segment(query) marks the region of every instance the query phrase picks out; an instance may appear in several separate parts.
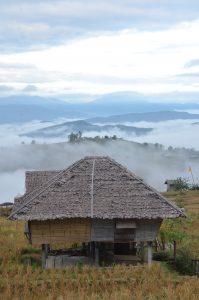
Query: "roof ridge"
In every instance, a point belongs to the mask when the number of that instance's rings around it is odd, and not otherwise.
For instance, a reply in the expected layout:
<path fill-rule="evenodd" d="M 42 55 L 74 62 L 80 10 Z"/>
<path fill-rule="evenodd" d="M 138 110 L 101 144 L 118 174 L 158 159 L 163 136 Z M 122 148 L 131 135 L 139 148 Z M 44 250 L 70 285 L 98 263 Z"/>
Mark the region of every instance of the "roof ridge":
<path fill-rule="evenodd" d="M 142 178 L 141 178 L 128 169 L 124 166 L 119 163 L 112 158 L 110 157 L 108 157 L 110 161 L 114 162 L 117 166 L 124 170 L 125 168 L 129 176 L 133 177 L 135 178 L 145 186 L 149 188 L 154 192 L 161 198 L 169 205 L 179 212 L 181 212 L 186 218 L 186 214 L 179 208 L 173 203 L 169 201 L 163 196 L 155 189 L 151 186 L 142 180 Z"/>
<path fill-rule="evenodd" d="M 39 173 L 42 172 L 40 173 L 46 172 L 44 173 L 57 172 L 55 173 L 59 172 L 62 172 L 63 170 L 64 169 L 60 170 L 55 170 L 49 169 L 51 170 L 29 170 L 25 171 L 26 175 L 28 173 Z"/>
<path fill-rule="evenodd" d="M 92 175 L 91 182 L 91 218 L 93 218 L 94 202 L 94 195 L 93 191 L 94 187 L 94 180 L 95 164 L 96 158 L 94 158 L 93 161 L 92 172 L 91 177 Z"/>
<path fill-rule="evenodd" d="M 30 192 L 23 196 L 26 198 L 29 198 L 33 193 L 33 196 L 28 200 L 24 203 L 18 208 L 9 215 L 8 219 L 10 219 L 18 212 L 23 208 L 37 197 L 41 195 L 44 192 L 54 183 L 55 183 L 58 178 L 66 172 L 70 171 L 72 169 L 78 164 L 82 161 L 84 160 L 82 158 L 71 165 L 66 169 L 62 170 L 57 174 L 54 176 L 49 180 L 42 185 L 37 193 L 34 191 L 36 191 L 34 188 L 34 190 Z"/>

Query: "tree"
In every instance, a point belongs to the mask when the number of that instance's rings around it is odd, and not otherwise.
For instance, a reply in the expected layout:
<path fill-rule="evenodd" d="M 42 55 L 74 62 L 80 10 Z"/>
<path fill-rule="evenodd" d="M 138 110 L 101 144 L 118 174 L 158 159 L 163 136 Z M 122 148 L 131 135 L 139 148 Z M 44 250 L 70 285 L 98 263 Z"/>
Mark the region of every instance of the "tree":
<path fill-rule="evenodd" d="M 77 141 L 78 137 L 78 134 L 76 134 L 72 132 L 68 135 L 69 141 L 71 143 L 72 143 L 76 141 Z"/>
<path fill-rule="evenodd" d="M 174 181 L 174 183 L 176 190 L 180 191 L 184 190 L 188 190 L 190 187 L 188 182 L 185 178 L 179 177 Z"/>
<path fill-rule="evenodd" d="M 82 132 L 80 130 L 78 133 L 78 139 L 81 139 L 82 137 Z"/>
<path fill-rule="evenodd" d="M 162 247 L 162 250 L 165 250 L 166 246 L 166 245 L 173 246 L 174 258 L 175 260 L 176 258 L 176 254 L 177 242 L 183 241 L 181 240 L 186 237 L 186 234 L 181 230 L 179 229 L 182 227 L 181 224 L 182 220 L 174 220 L 176 221 L 170 220 L 165 220 L 161 226 L 159 234 L 161 247 Z"/>

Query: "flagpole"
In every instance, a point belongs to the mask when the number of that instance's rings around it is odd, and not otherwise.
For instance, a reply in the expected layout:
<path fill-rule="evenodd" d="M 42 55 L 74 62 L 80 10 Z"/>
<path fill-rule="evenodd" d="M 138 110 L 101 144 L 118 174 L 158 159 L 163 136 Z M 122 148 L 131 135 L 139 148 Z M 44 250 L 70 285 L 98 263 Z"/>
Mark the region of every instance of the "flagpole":
<path fill-rule="evenodd" d="M 193 175 L 192 168 L 191 167 L 189 168 L 192 178 L 193 184 L 195 184 L 194 176 Z"/>

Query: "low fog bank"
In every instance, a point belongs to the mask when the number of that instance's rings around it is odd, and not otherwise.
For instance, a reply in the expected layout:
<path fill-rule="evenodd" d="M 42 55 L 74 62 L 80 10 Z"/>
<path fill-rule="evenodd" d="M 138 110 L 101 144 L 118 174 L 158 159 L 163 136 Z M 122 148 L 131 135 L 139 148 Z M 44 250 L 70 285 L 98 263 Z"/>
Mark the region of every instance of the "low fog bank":
<path fill-rule="evenodd" d="M 25 190 L 25 170 L 16 170 L 18 171 L 10 172 L 1 172 L 0 175 L 0 203 L 1 203 L 9 201 L 13 202 L 15 196 L 20 195 L 18 194 L 23 194 Z"/>
<path fill-rule="evenodd" d="M 153 143 L 159 143 L 165 146 L 194 148 L 199 150 L 199 140 L 198 136 L 199 128 L 199 124 L 198 120 L 172 120 L 174 121 L 156 122 L 146 122 L 146 121 L 130 123 L 131 122 L 124 122 L 123 125 L 131 126 L 141 128 L 154 128 L 149 133 L 138 136 L 134 133 L 127 132 L 120 130 L 116 127 L 108 131 L 95 131 L 83 132 L 83 136 L 86 137 L 104 136 L 106 135 L 110 136 L 117 135 L 118 138 L 122 138 L 129 141 L 134 141 L 144 143 L 144 142 Z M 30 144 L 34 140 L 38 143 L 48 143 L 66 142 L 68 139 L 69 132 L 66 132 L 61 135 L 57 134 L 52 135 L 52 137 L 38 137 L 32 138 L 25 135 L 37 129 L 47 128 L 46 127 L 59 124 L 63 122 L 63 120 L 57 120 L 57 123 L 43 122 L 36 121 L 19 125 L 0 125 L 0 147 L 18 145 L 22 143 Z"/>
<path fill-rule="evenodd" d="M 192 151 L 170 151 L 164 150 L 157 145 L 142 145 L 127 141 L 118 140 L 114 141 L 107 141 L 103 144 L 99 144 L 94 142 L 85 142 L 72 144 L 68 143 L 51 144 L 49 145 L 45 144 L 21 145 L 9 147 L 0 147 L 0 202 L 9 201 L 13 201 L 13 197 L 20 193 L 24 193 L 24 174 L 25 170 L 39 170 L 64 169 L 77 160 L 88 155 L 107 155 L 113 158 L 125 166 L 133 172 L 144 179 L 146 182 L 160 191 L 164 191 L 166 187 L 164 184 L 165 180 L 181 176 L 188 179 L 189 173 L 187 173 L 187 168 L 191 165 L 196 181 L 199 176 L 199 153 Z"/>
<path fill-rule="evenodd" d="M 126 122 L 122 123 L 123 125 L 136 127 L 141 128 L 154 128 L 149 133 L 138 136 L 134 134 L 125 133 L 118 130 L 107 132 L 103 132 L 104 135 L 111 135 L 115 134 L 120 137 L 126 140 L 139 142 L 142 143 L 146 142 L 151 143 L 159 143 L 167 147 L 171 146 L 174 147 L 180 147 L 193 148 L 199 150 L 199 140 L 198 136 L 199 128 L 199 124 L 198 120 L 176 120 L 156 122 L 149 122 L 145 121 L 137 122 Z M 84 135 L 94 137 L 96 133 L 89 132 Z M 111 125 L 116 125 L 113 123 L 108 123 Z"/>
<path fill-rule="evenodd" d="M 135 141 L 143 143 L 143 142 L 154 143 L 158 143 L 162 144 L 167 147 L 171 146 L 174 147 L 180 147 L 193 148 L 199 150 L 199 140 L 198 136 L 199 130 L 199 124 L 198 120 L 177 120 L 173 121 L 169 121 L 156 123 L 148 122 L 140 122 L 138 126 L 150 127 L 155 129 L 144 136 L 135 137 L 134 140 Z M 133 126 L 137 126 L 139 123 L 133 123 Z"/>

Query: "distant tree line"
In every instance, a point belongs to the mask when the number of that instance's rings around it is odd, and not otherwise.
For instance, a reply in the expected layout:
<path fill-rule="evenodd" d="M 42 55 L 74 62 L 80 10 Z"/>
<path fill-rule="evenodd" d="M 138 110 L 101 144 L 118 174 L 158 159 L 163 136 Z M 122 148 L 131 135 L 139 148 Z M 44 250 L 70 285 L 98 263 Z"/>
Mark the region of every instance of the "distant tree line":
<path fill-rule="evenodd" d="M 175 179 L 174 183 L 175 189 L 179 191 L 188 190 L 199 190 L 199 183 L 194 183 L 196 182 L 191 183 L 185 178 L 179 177 Z"/>
<path fill-rule="evenodd" d="M 99 142 L 109 140 L 117 140 L 117 136 L 116 135 L 110 136 L 107 135 L 103 136 L 87 137 L 83 137 L 83 136 L 81 131 L 76 132 L 78 133 L 71 132 L 68 136 L 68 141 L 71 143 L 79 142 L 84 141 L 92 141 Z"/>

